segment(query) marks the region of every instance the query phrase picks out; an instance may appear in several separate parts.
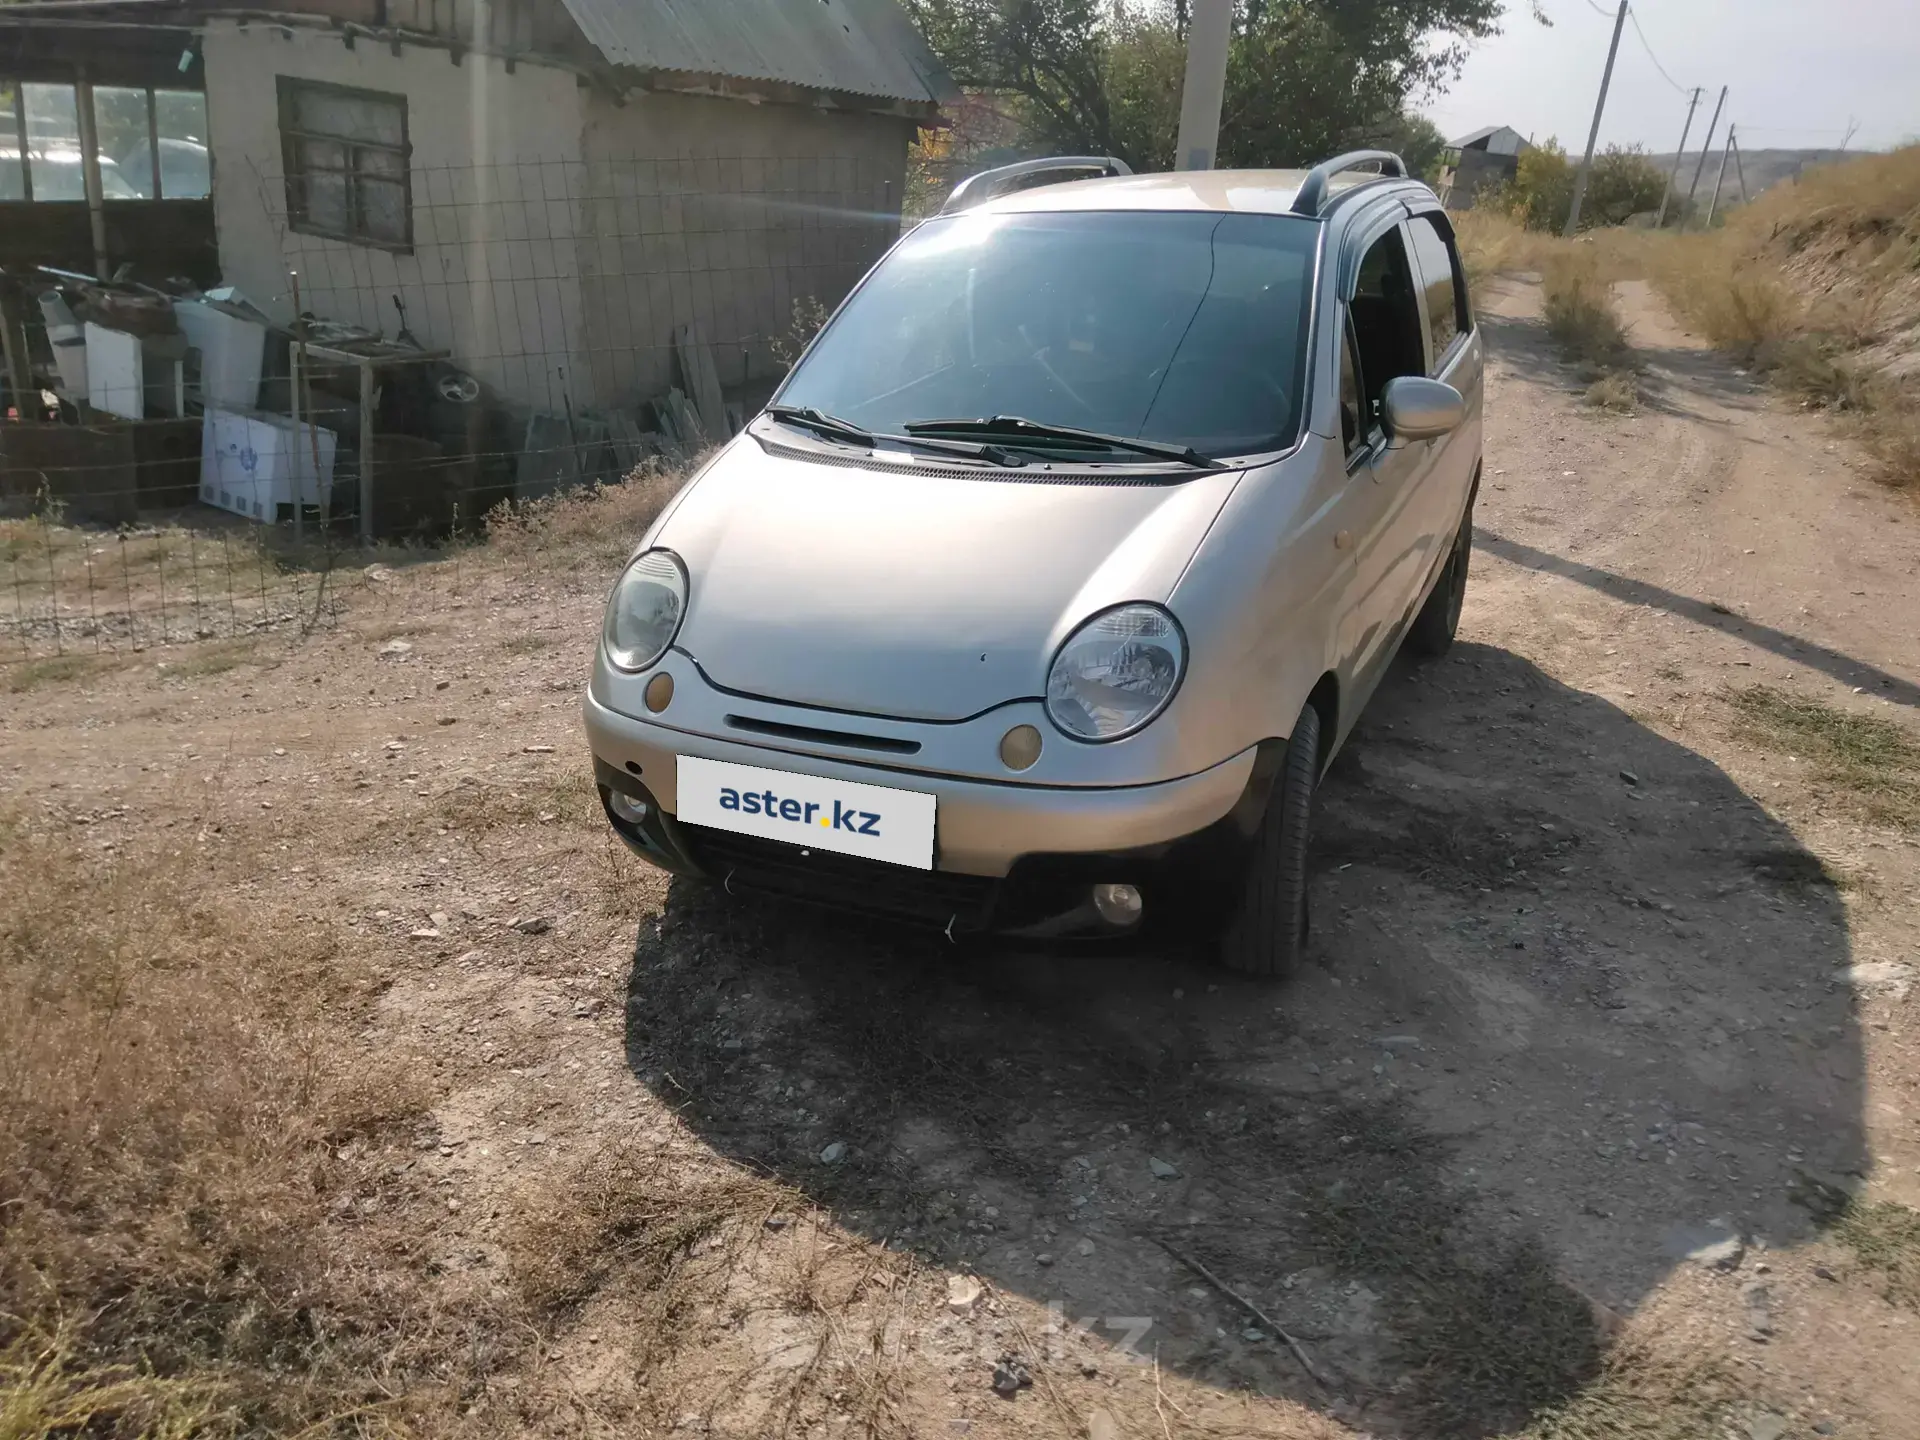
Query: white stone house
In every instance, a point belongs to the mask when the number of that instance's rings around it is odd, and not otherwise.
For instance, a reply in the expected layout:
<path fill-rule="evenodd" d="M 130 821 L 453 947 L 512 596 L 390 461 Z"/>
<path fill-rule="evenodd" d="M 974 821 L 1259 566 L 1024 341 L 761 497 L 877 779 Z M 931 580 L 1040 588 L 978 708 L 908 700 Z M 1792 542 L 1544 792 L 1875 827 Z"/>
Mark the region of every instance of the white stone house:
<path fill-rule="evenodd" d="M 723 384 L 766 378 L 779 370 L 771 346 L 787 333 L 796 299 L 835 304 L 898 233 L 908 145 L 919 127 L 935 123 L 953 86 L 894 0 L 284 0 L 272 15 L 208 10 L 201 26 L 221 274 L 280 320 L 294 314 L 290 271 L 299 275 L 301 309 L 395 335 L 402 322 L 422 347 L 443 350 L 508 400 L 543 409 L 634 404 L 672 384 L 674 330 L 691 324 L 711 346 Z"/>

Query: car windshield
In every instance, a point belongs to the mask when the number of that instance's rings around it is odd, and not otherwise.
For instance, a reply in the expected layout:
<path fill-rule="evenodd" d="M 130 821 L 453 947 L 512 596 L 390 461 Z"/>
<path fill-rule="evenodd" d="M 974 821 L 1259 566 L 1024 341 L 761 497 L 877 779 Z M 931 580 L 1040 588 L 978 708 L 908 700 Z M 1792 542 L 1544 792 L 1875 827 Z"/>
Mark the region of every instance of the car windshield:
<path fill-rule="evenodd" d="M 1291 445 L 1299 426 L 1307 321 L 1318 226 L 1307 219 L 1237 213 L 1128 211 L 957 215 L 929 220 L 894 248 L 823 332 L 777 396 L 783 405 L 813 408 L 878 433 L 936 420 L 1019 416 L 1035 422 L 1182 446 L 1212 457 L 1260 453 Z"/>

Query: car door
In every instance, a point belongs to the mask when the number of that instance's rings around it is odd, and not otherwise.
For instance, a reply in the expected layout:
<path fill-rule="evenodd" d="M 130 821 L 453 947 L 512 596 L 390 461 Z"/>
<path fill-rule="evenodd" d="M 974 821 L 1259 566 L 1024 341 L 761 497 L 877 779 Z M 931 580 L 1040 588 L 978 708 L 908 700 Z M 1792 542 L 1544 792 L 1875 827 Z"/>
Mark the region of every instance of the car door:
<path fill-rule="evenodd" d="M 1466 419 L 1456 431 L 1424 445 L 1432 457 L 1415 504 L 1421 515 L 1428 562 L 1426 576 L 1429 580 L 1441 564 L 1462 516 L 1480 454 L 1480 420 L 1482 409 L 1482 367 L 1480 346 L 1467 302 L 1466 284 L 1451 225 L 1442 211 L 1413 215 L 1405 225 L 1418 278 L 1429 375 L 1458 388 L 1466 402 Z"/>
<path fill-rule="evenodd" d="M 1404 225 L 1396 223 L 1367 237 L 1343 306 L 1343 391 L 1351 369 L 1352 402 L 1343 395 L 1343 425 L 1348 437 L 1348 490 L 1342 510 L 1353 514 L 1354 598 L 1342 620 L 1341 636 L 1348 672 L 1363 702 L 1391 657 L 1407 613 L 1425 577 L 1429 521 L 1420 508 L 1424 480 L 1434 461 L 1429 444 L 1392 447 L 1381 420 L 1381 396 L 1388 381 L 1399 376 L 1425 374 L 1427 359 L 1415 274 L 1408 255 Z"/>

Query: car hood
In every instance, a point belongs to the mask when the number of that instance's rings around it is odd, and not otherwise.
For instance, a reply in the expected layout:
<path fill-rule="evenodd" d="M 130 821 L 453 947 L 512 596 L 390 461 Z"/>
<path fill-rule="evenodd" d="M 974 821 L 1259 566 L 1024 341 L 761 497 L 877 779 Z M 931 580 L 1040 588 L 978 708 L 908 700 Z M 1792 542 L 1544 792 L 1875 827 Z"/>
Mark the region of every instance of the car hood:
<path fill-rule="evenodd" d="M 1166 599 L 1236 482 L 1238 472 L 1226 470 L 1146 483 L 1048 481 L 1003 469 L 859 464 L 852 453 L 770 452 L 750 434 L 738 437 L 683 495 L 651 538 L 681 555 L 691 576 L 688 609 L 677 644 L 722 688 L 785 702 L 902 718 L 958 721 L 1010 700 L 1043 695 L 1047 669 L 1060 642 L 1088 615 L 1119 602 Z"/>

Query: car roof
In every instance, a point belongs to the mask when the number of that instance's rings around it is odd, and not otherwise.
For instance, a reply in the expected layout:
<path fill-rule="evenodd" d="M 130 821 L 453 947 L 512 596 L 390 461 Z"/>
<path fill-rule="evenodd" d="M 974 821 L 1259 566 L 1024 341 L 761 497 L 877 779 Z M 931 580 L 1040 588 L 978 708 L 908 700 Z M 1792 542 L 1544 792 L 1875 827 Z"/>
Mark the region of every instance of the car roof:
<path fill-rule="evenodd" d="M 1038 186 L 1001 195 L 961 212 L 972 215 L 996 213 L 1039 213 L 1073 211 L 1177 211 L 1232 212 L 1277 215 L 1292 214 L 1292 206 L 1310 172 L 1303 169 L 1248 169 L 1173 172 L 1107 177 Z M 1424 190 L 1417 182 L 1349 170 L 1334 177 L 1328 187 L 1329 200 L 1356 188 L 1387 184 Z"/>

